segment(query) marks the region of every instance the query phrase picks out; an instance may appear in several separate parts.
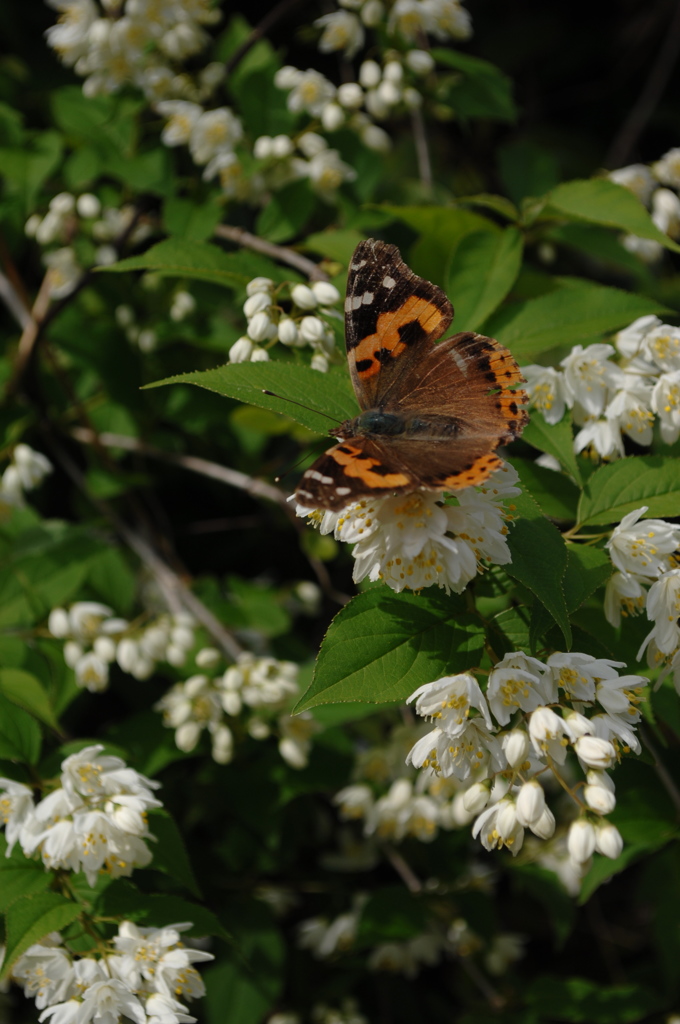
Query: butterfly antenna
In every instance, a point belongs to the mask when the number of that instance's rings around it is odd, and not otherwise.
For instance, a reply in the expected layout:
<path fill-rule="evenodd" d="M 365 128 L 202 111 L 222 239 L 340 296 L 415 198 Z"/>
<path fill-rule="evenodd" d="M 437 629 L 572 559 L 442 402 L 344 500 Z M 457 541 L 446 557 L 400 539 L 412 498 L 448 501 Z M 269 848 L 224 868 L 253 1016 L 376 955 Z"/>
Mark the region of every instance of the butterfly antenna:
<path fill-rule="evenodd" d="M 338 419 L 323 412 L 298 401 L 286 398 L 266 389 L 262 389 L 262 393 L 269 396 L 275 397 L 279 400 L 293 404 L 326 418 L 339 425 L 341 423 Z"/>

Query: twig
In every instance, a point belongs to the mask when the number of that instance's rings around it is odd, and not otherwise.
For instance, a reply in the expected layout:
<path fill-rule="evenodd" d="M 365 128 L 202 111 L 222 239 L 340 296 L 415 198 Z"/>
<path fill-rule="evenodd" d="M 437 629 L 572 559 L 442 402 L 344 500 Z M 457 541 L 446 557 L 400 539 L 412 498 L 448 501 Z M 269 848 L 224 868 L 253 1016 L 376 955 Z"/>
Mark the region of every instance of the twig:
<path fill-rule="evenodd" d="M 33 323 L 31 314 L 9 278 L 4 273 L 0 272 L 0 300 L 2 300 L 23 331 L 24 331 Z"/>
<path fill-rule="evenodd" d="M 44 432 L 46 440 L 57 461 L 76 486 L 111 524 L 121 538 L 135 553 L 155 578 L 164 595 L 170 611 L 176 612 L 183 608 L 189 611 L 203 626 L 229 657 L 235 660 L 242 650 L 235 638 L 156 552 L 147 540 L 126 524 L 111 507 L 108 503 L 95 497 L 88 491 L 85 479 L 75 463 L 56 440 L 50 426 L 46 425 Z"/>
<path fill-rule="evenodd" d="M 275 24 L 289 13 L 302 0 L 281 0 L 260 22 L 252 31 L 246 39 L 236 50 L 225 64 L 225 71 L 227 76 L 232 72 L 245 55 Z"/>
<path fill-rule="evenodd" d="M 421 110 L 417 108 L 412 111 L 412 126 L 418 169 L 419 177 L 424 189 L 429 193 L 432 191 L 433 183 L 432 168 L 424 119 Z"/>
<path fill-rule="evenodd" d="M 239 227 L 221 224 L 215 228 L 215 234 L 219 237 L 228 240 L 291 266 L 300 271 L 311 280 L 322 281 L 328 281 L 329 277 L 316 263 L 294 250 L 287 247 L 280 246 L 261 238 Z"/>
<path fill-rule="evenodd" d="M 423 887 L 422 883 L 402 856 L 396 849 L 389 844 L 383 844 L 382 848 L 389 861 L 410 892 L 416 894 L 422 892 Z"/>
<path fill-rule="evenodd" d="M 468 957 L 463 957 L 459 955 L 457 959 L 459 964 L 489 1003 L 494 1009 L 499 1010 L 503 1008 L 506 1004 L 506 999 L 498 993 L 475 963 Z"/>
<path fill-rule="evenodd" d="M 660 759 L 654 743 L 652 742 L 649 730 L 644 725 L 640 725 L 640 735 L 646 748 L 655 760 L 654 769 L 659 779 L 666 790 L 676 810 L 680 814 L 680 792 L 673 778 L 665 766 Z"/>
<path fill-rule="evenodd" d="M 671 22 L 666 32 L 658 56 L 652 62 L 651 69 L 643 89 L 611 144 L 605 160 L 605 167 L 617 168 L 626 163 L 648 121 L 651 117 L 667 86 L 680 50 L 680 2 L 678 2 Z"/>
<path fill-rule="evenodd" d="M 50 305 L 50 290 L 51 272 L 49 269 L 44 276 L 19 341 L 13 375 L 7 389 L 9 393 L 13 393 L 17 388 L 20 380 L 29 361 L 40 334 L 41 329 Z"/>
<path fill-rule="evenodd" d="M 276 504 L 282 509 L 298 533 L 304 529 L 302 521 L 296 514 L 294 508 L 280 489 L 264 481 L 258 480 L 241 472 L 199 457 L 170 453 L 139 441 L 133 437 L 106 432 L 97 434 L 88 428 L 78 427 L 71 430 L 71 436 L 83 444 L 95 444 L 132 451 L 174 464 L 243 491 L 256 498 L 263 498 Z M 324 563 L 316 557 L 306 553 L 306 557 L 324 593 L 335 602 L 343 606 L 350 600 L 349 596 L 339 591 L 334 587 Z"/>

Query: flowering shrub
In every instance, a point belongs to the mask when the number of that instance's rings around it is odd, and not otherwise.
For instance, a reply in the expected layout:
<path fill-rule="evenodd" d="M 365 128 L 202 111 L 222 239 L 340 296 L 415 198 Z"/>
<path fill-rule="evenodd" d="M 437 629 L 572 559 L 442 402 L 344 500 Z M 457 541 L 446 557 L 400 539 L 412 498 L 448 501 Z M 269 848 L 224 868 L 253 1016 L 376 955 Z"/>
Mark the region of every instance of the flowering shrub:
<path fill-rule="evenodd" d="M 611 12 L 606 48 L 585 46 L 579 20 L 532 0 L 521 18 L 495 0 L 333 0 L 321 5 L 269 4 L 265 12 L 206 0 L 49 0 L 12 11 L 0 74 L 0 304 L 2 308 L 0 492 L 0 1021 L 58 1024 L 405 1024 L 419 1017 L 457 1021 L 673 1021 L 677 1012 L 677 757 L 680 687 L 680 288 L 680 166 L 666 48 L 649 78 L 637 55 L 676 31 L 659 4 L 645 14 L 649 39 L 640 47 L 628 13 Z M 418 280 L 381 276 L 383 288 L 345 294 L 355 248 L 367 237 L 395 244 L 412 272 L 448 294 L 456 310 L 454 330 L 499 339 L 523 371 L 517 394 L 504 384 L 496 401 L 521 424 L 524 388 L 531 417 L 520 437 L 498 449 L 489 478 L 457 490 L 369 491 L 337 511 L 297 505 L 290 496 L 333 430 L 358 414 L 343 342 L 343 314 L 392 312 Z M 473 401 L 446 415 L 451 436 L 490 436 Z M 499 378 L 485 357 L 490 410 Z M 388 340 L 370 365 L 391 365 Z"/>

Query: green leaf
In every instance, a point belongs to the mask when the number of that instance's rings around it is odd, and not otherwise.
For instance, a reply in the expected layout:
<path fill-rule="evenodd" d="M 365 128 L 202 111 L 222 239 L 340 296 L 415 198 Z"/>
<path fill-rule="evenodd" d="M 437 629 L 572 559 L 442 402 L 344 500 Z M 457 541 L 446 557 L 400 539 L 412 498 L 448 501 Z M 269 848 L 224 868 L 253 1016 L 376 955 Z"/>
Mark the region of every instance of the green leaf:
<path fill-rule="evenodd" d="M 475 330 L 493 313 L 509 292 L 517 277 L 521 266 L 523 249 L 523 237 L 515 227 L 509 227 L 499 234 L 487 232 L 474 233 L 466 236 L 459 245 L 449 267 L 447 291 L 454 298 L 457 321 L 462 329 Z"/>
<path fill-rule="evenodd" d="M 680 472 L 677 458 L 654 455 L 628 457 L 600 467 L 592 474 L 584 487 L 578 511 L 578 520 L 581 525 L 607 525 L 619 522 L 626 515 L 642 506 L 649 506 L 644 517 L 659 517 L 676 516 L 680 507 Z"/>
<path fill-rule="evenodd" d="M 412 938 L 426 930 L 428 922 L 428 915 L 426 906 L 403 886 L 384 886 L 375 891 L 362 909 L 357 938 L 358 948 L 371 947 L 381 942 L 394 941 L 405 941 Z"/>
<path fill-rule="evenodd" d="M 613 571 L 613 567 L 606 551 L 581 544 L 571 544 L 567 546 L 568 558 L 563 584 L 567 606 L 570 612 L 576 611 L 597 589 L 606 583 Z"/>
<path fill-rule="evenodd" d="M 645 1018 L 663 1005 L 662 995 L 640 985 L 630 984 L 610 986 L 583 978 L 566 978 L 544 975 L 531 983 L 525 997 L 527 1002 L 539 1012 L 542 1021 L 565 1021 L 571 1024 L 632 1024 Z"/>
<path fill-rule="evenodd" d="M 565 474 L 544 467 L 525 459 L 514 458 L 510 460 L 519 475 L 521 486 L 531 494 L 546 515 L 552 518 L 575 522 L 577 505 L 580 494 L 579 490 Z"/>
<path fill-rule="evenodd" d="M 96 900 L 96 913 L 101 916 L 126 918 L 139 923 L 159 927 L 181 921 L 192 921 L 192 927 L 185 934 L 198 937 L 209 936 L 216 936 L 228 941 L 232 940 L 230 934 L 212 911 L 198 904 L 173 895 L 150 895 L 140 892 L 133 883 L 124 879 L 117 879 L 105 888 Z"/>
<path fill-rule="evenodd" d="M 41 734 L 40 729 L 34 718 L 18 707 L 4 696 L 0 695 L 0 758 L 35 765 L 39 759 L 41 746 Z"/>
<path fill-rule="evenodd" d="M 173 818 L 163 809 L 156 809 L 149 813 L 150 832 L 156 837 L 157 842 L 148 844 L 153 854 L 152 868 L 163 871 L 182 884 L 198 898 L 201 898 L 201 891 L 189 860 L 182 836 Z"/>
<path fill-rule="evenodd" d="M 173 196 L 166 199 L 163 208 L 163 218 L 165 227 L 169 235 L 198 242 L 204 242 L 213 235 L 215 227 L 220 221 L 222 214 L 222 209 L 215 201 L 199 204 L 185 198 Z"/>
<path fill-rule="evenodd" d="M 257 220 L 256 234 L 276 243 L 288 242 L 300 233 L 312 214 L 317 203 L 316 197 L 307 180 L 294 182 L 275 192 L 264 207 Z"/>
<path fill-rule="evenodd" d="M 517 118 L 517 111 L 512 95 L 512 81 L 496 66 L 488 62 L 453 49 L 434 48 L 431 52 L 437 63 L 463 72 L 463 78 L 450 88 L 449 97 L 457 115 L 467 118 L 488 118 L 512 123 Z"/>
<path fill-rule="evenodd" d="M 521 516 L 513 525 L 508 536 L 508 543 L 512 556 L 512 562 L 503 567 L 506 573 L 527 587 L 547 609 L 562 631 L 568 650 L 572 640 L 571 627 L 562 583 L 567 563 L 567 549 L 561 534 L 543 515 L 541 510 L 529 495 L 523 494 L 511 499 Z"/>
<path fill-rule="evenodd" d="M 479 664 L 484 641 L 483 627 L 479 620 L 466 613 L 463 601 L 458 597 L 434 593 L 416 595 L 408 592 L 396 594 L 382 586 L 356 596 L 340 611 L 331 624 L 319 652 L 312 683 L 296 707 L 297 712 L 322 704 L 350 701 L 380 703 L 406 699 L 420 684 L 437 679 L 443 674 L 458 673 Z"/>
<path fill-rule="evenodd" d="M 279 362 L 265 363 L 227 364 L 211 370 L 186 373 L 149 384 L 147 388 L 180 383 L 193 384 L 255 406 L 277 412 L 295 420 L 316 433 L 326 434 L 333 419 L 340 423 L 359 414 L 346 370 L 322 374 L 306 366 Z M 317 409 L 305 409 L 291 403 L 310 401 Z M 279 397 L 263 394 L 263 389 L 273 389 Z"/>
<path fill-rule="evenodd" d="M 241 251 L 236 253 L 226 252 L 214 245 L 189 239 L 179 239 L 171 238 L 158 243 L 139 256 L 129 257 L 107 267 L 99 267 L 98 271 L 120 273 L 138 270 L 152 270 L 163 276 L 171 276 L 208 281 L 233 289 L 245 286 L 252 277 L 263 275 L 279 279 L 278 267 L 270 261 L 255 254 Z"/>
<path fill-rule="evenodd" d="M 553 146 L 543 145 L 531 139 L 523 138 L 516 138 L 498 148 L 497 156 L 499 177 L 505 191 L 515 203 L 522 203 L 524 215 L 525 200 L 529 197 L 540 196 L 560 181 L 561 176 L 559 163 Z"/>
<path fill-rule="evenodd" d="M 52 728 L 58 729 L 59 725 L 56 719 L 47 694 L 41 682 L 33 675 L 20 669 L 12 668 L 1 668 L 0 673 L 0 693 L 13 702 L 26 710 Z"/>
<path fill-rule="evenodd" d="M 0 913 L 5 913 L 8 907 L 18 899 L 43 891 L 52 883 L 52 874 L 44 869 L 42 862 L 28 861 L 16 846 L 10 859 L 5 857 L 7 845 L 3 835 L 0 845 L 2 849 L 2 855 L 0 859 Z"/>
<path fill-rule="evenodd" d="M 504 196 L 484 193 L 479 194 L 459 197 L 457 201 L 461 204 L 465 204 L 489 209 L 514 222 L 519 218 L 519 211 L 515 205 L 508 199 Z"/>
<path fill-rule="evenodd" d="M 37 893 L 17 900 L 8 907 L 6 915 L 6 951 L 2 969 L 4 973 L 29 946 L 38 942 L 52 931 L 59 931 L 77 919 L 83 911 L 83 907 L 55 893 Z"/>
<path fill-rule="evenodd" d="M 25 216 L 34 211 L 37 196 L 44 183 L 56 169 L 62 157 L 63 145 L 63 138 L 58 132 L 49 130 L 34 134 L 29 145 L 25 145 L 18 149 L 0 149 L 0 165 L 8 191 L 19 196 Z"/>
<path fill-rule="evenodd" d="M 339 262 L 344 265 L 348 266 L 356 246 L 364 237 L 359 231 L 352 229 L 343 229 L 339 230 L 331 230 L 317 233 L 307 236 L 304 240 L 304 248 L 325 257 Z"/>
<path fill-rule="evenodd" d="M 588 180 L 575 180 L 560 184 L 545 197 L 549 211 L 554 209 L 572 218 L 616 228 L 644 238 L 654 240 L 666 248 L 680 253 L 680 245 L 658 229 L 640 200 L 628 189 L 605 178 L 596 178 Z"/>
<path fill-rule="evenodd" d="M 587 281 L 560 279 L 560 288 L 534 299 L 509 305 L 495 314 L 483 326 L 484 333 L 496 338 L 511 349 L 516 358 L 522 361 L 531 360 L 558 346 L 570 346 L 603 333 L 622 328 L 638 317 L 653 313 L 671 313 L 672 311 L 653 299 Z"/>
<path fill-rule="evenodd" d="M 557 459 L 568 474 L 579 484 L 581 483 L 581 471 L 573 447 L 573 437 L 571 413 L 567 411 L 562 419 L 553 425 L 547 423 L 540 411 L 534 410 L 531 415 L 530 421 L 524 429 L 522 439 L 538 450 L 552 455 Z"/>

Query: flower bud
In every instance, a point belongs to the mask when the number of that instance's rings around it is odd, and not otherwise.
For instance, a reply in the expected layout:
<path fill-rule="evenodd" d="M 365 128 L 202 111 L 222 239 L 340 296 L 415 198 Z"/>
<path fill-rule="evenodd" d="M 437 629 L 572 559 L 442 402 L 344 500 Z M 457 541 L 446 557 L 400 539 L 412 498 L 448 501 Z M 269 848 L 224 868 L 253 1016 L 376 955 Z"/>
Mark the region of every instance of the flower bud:
<path fill-rule="evenodd" d="M 383 18 L 385 9 L 381 0 L 368 0 L 363 5 L 360 12 L 361 19 L 365 26 L 371 28 L 378 26 Z"/>
<path fill-rule="evenodd" d="M 422 105 L 422 95 L 415 88 L 409 87 L 403 90 L 402 98 L 405 105 L 408 109 L 413 110 L 420 108 Z"/>
<path fill-rule="evenodd" d="M 294 150 L 294 144 L 291 138 L 284 134 L 280 134 L 272 138 L 271 143 L 271 150 L 272 156 L 278 159 L 284 159 L 290 156 Z"/>
<path fill-rule="evenodd" d="M 128 305 L 120 305 L 115 308 L 114 314 L 117 324 L 121 327 L 125 328 L 130 326 L 134 323 L 135 317 L 134 310 Z"/>
<path fill-rule="evenodd" d="M 367 110 L 371 116 L 379 120 L 385 119 L 389 113 L 389 104 L 385 102 L 376 89 L 371 89 L 367 91 L 365 98 L 365 105 Z"/>
<path fill-rule="evenodd" d="M 260 740 L 266 739 L 270 734 L 270 729 L 268 724 L 261 718 L 254 717 L 249 720 L 247 727 L 248 733 L 253 739 Z"/>
<path fill-rule="evenodd" d="M 173 321 L 178 322 L 194 311 L 196 307 L 196 302 L 193 296 L 188 292 L 184 290 L 180 290 L 175 295 L 172 302 L 170 310 L 170 317 Z"/>
<path fill-rule="evenodd" d="M 507 839 L 513 836 L 517 829 L 519 823 L 518 821 L 516 805 L 513 799 L 503 798 L 498 805 L 498 810 L 496 820 L 496 828 L 501 839 Z"/>
<path fill-rule="evenodd" d="M 352 82 L 342 84 L 338 87 L 337 96 L 338 102 L 344 107 L 351 110 L 359 109 L 362 105 L 364 96 L 363 91 L 358 83 Z"/>
<path fill-rule="evenodd" d="M 155 349 L 157 342 L 157 338 L 156 333 L 152 330 L 147 328 L 140 331 L 137 340 L 137 344 L 140 350 L 145 353 L 149 353 Z"/>
<path fill-rule="evenodd" d="M 472 814 L 477 815 L 485 808 L 489 800 L 490 792 L 490 786 L 488 782 L 478 782 L 469 787 L 463 794 L 463 803 L 465 810 Z"/>
<path fill-rule="evenodd" d="M 165 654 L 165 660 L 171 665 L 175 667 L 180 667 L 185 664 L 187 657 L 187 652 L 185 648 L 171 642 L 167 647 Z"/>
<path fill-rule="evenodd" d="M 251 319 L 259 312 L 269 309 L 272 303 L 272 299 L 269 293 L 263 290 L 258 290 L 249 296 L 246 300 L 243 307 L 243 312 L 248 319 Z"/>
<path fill-rule="evenodd" d="M 612 812 L 616 805 L 616 799 L 615 794 L 608 789 L 600 785 L 588 785 L 584 788 L 583 795 L 585 802 L 589 808 L 601 814 L 607 814 Z"/>
<path fill-rule="evenodd" d="M 260 362 L 269 361 L 270 358 L 268 353 L 266 350 L 259 347 L 255 347 L 252 352 L 250 359 L 251 362 Z"/>
<path fill-rule="evenodd" d="M 529 750 L 529 737 L 525 730 L 517 728 L 510 731 L 503 736 L 502 744 L 509 767 L 517 767 L 525 761 Z"/>
<path fill-rule="evenodd" d="M 124 638 L 117 644 L 116 659 L 121 669 L 125 672 L 131 672 L 133 666 L 139 657 L 139 649 L 137 644 L 132 638 Z"/>
<path fill-rule="evenodd" d="M 599 823 L 595 831 L 595 848 L 598 852 L 607 857 L 613 859 L 619 856 L 623 848 L 623 840 L 617 828 L 606 820 Z"/>
<path fill-rule="evenodd" d="M 282 317 L 279 322 L 278 327 L 278 336 L 281 343 L 288 346 L 294 346 L 298 339 L 298 331 L 296 323 L 290 317 Z"/>
<path fill-rule="evenodd" d="M 521 825 L 530 827 L 539 820 L 545 807 L 545 797 L 543 788 L 537 780 L 530 780 L 521 787 L 516 803 L 517 819 Z"/>
<path fill-rule="evenodd" d="M 575 752 L 582 763 L 593 768 L 605 769 L 611 766 L 616 760 L 616 751 L 612 743 L 600 737 L 586 735 L 580 737 L 574 744 Z"/>
<path fill-rule="evenodd" d="M 385 64 L 383 71 L 383 80 L 399 84 L 403 78 L 403 67 L 399 61 L 390 61 Z"/>
<path fill-rule="evenodd" d="M 422 75 L 428 74 L 434 68 L 435 62 L 430 53 L 424 50 L 412 49 L 406 55 L 405 60 L 407 65 L 415 74 Z"/>
<path fill-rule="evenodd" d="M 48 629 L 52 636 L 59 638 L 64 638 L 68 636 L 70 631 L 69 620 L 67 612 L 62 608 L 57 607 L 52 609 L 48 618 Z"/>
<path fill-rule="evenodd" d="M 380 83 L 382 76 L 381 66 L 376 62 L 372 60 L 365 60 L 362 64 L 359 70 L 359 82 L 365 88 L 374 88 Z"/>
<path fill-rule="evenodd" d="M 253 145 L 253 154 L 256 159 L 268 159 L 272 154 L 272 140 L 270 136 L 264 135 L 256 139 Z"/>
<path fill-rule="evenodd" d="M 253 348 L 253 343 L 249 337 L 241 336 L 232 346 L 229 352 L 229 361 L 232 363 L 237 363 L 249 361 Z"/>
<path fill-rule="evenodd" d="M 50 200 L 49 207 L 50 210 L 62 215 L 70 213 L 75 209 L 75 197 L 71 194 L 67 192 L 63 192 L 56 195 Z"/>
<path fill-rule="evenodd" d="M 213 669 L 218 665 L 222 657 L 221 653 L 217 648 L 207 647 L 199 650 L 196 655 L 195 660 L 198 667 L 208 669 Z"/>
<path fill-rule="evenodd" d="M 337 288 L 329 282 L 321 281 L 316 281 L 311 285 L 311 289 L 320 306 L 329 306 L 339 302 L 341 297 Z"/>
<path fill-rule="evenodd" d="M 545 840 L 551 838 L 554 833 L 556 824 L 554 815 L 547 806 L 544 806 L 543 811 L 539 818 L 530 827 L 531 831 L 539 838 Z"/>
<path fill-rule="evenodd" d="M 114 640 L 108 636 L 100 636 L 95 639 L 93 646 L 93 650 L 96 656 L 102 660 L 109 663 L 115 661 L 117 646 Z"/>
<path fill-rule="evenodd" d="M 585 819 L 577 819 L 571 824 L 568 836 L 567 843 L 568 851 L 573 860 L 579 863 L 583 863 L 589 860 L 595 850 L 596 840 L 596 835 L 594 827 L 590 822 Z"/>
<path fill-rule="evenodd" d="M 266 277 L 259 276 L 252 279 L 246 287 L 246 293 L 249 298 L 257 293 L 268 293 L 271 288 L 273 288 L 274 284 L 273 280 Z"/>
<path fill-rule="evenodd" d="M 221 703 L 225 713 L 231 716 L 235 716 L 239 715 L 242 709 L 242 700 L 239 694 L 234 689 L 221 694 Z"/>
<path fill-rule="evenodd" d="M 83 653 L 82 647 L 74 641 L 67 641 L 63 648 L 64 660 L 68 667 L 73 668 L 82 657 Z"/>
<path fill-rule="evenodd" d="M 221 724 L 215 730 L 212 736 L 212 755 L 214 760 L 219 764 L 227 764 L 232 760 L 233 754 L 233 736 L 230 729 L 225 724 Z"/>
<path fill-rule="evenodd" d="M 96 195 L 89 193 L 83 193 L 76 199 L 76 208 L 79 215 L 86 219 L 90 219 L 99 216 L 101 209 L 101 203 Z"/>
<path fill-rule="evenodd" d="M 310 364 L 311 369 L 324 373 L 328 371 L 330 365 L 327 356 L 321 353 L 315 353 L 312 357 Z"/>
<path fill-rule="evenodd" d="M 295 87 L 301 79 L 303 72 L 296 68 L 291 66 L 285 66 L 277 70 L 274 77 L 274 82 L 277 88 L 289 90 Z"/>
<path fill-rule="evenodd" d="M 328 143 L 322 136 L 315 132 L 307 131 L 298 140 L 298 147 L 305 156 L 310 159 L 328 148 Z"/>
<path fill-rule="evenodd" d="M 321 114 L 321 122 L 324 130 L 331 132 L 335 131 L 341 127 L 345 120 L 345 112 L 339 104 L 335 103 L 328 103 L 323 108 Z"/>
<path fill-rule="evenodd" d="M 301 284 L 296 284 L 291 291 L 291 296 L 292 300 L 298 308 L 305 310 L 310 310 L 316 308 L 317 304 L 317 299 L 313 291 L 308 286 Z"/>
<path fill-rule="evenodd" d="M 247 329 L 248 337 L 255 342 L 260 342 L 267 339 L 271 320 L 266 312 L 260 311 L 255 314 L 249 321 Z"/>
<path fill-rule="evenodd" d="M 175 742 L 178 748 L 185 752 L 191 752 L 195 747 L 200 737 L 201 729 L 201 725 L 194 721 L 187 721 L 178 728 L 175 733 Z"/>
<path fill-rule="evenodd" d="M 399 85 L 392 81 L 384 80 L 378 86 L 376 92 L 381 102 L 389 107 L 393 106 L 400 102 L 402 95 L 402 91 Z"/>
<path fill-rule="evenodd" d="M 325 324 L 318 317 L 310 316 L 304 316 L 300 322 L 299 331 L 300 337 L 310 344 L 318 343 L 324 338 L 325 332 Z"/>
<path fill-rule="evenodd" d="M 376 125 L 368 124 L 361 130 L 360 135 L 361 141 L 370 149 L 376 152 L 388 152 L 391 148 L 391 139 L 387 132 L 383 129 Z"/>

